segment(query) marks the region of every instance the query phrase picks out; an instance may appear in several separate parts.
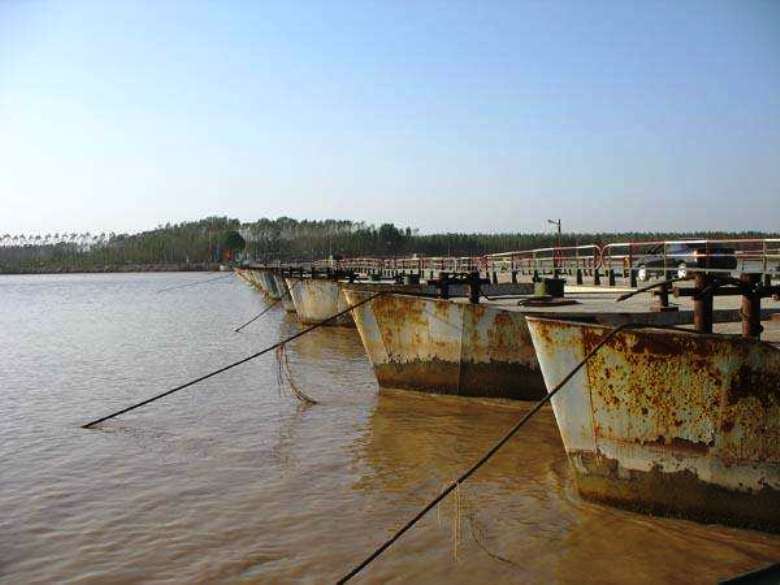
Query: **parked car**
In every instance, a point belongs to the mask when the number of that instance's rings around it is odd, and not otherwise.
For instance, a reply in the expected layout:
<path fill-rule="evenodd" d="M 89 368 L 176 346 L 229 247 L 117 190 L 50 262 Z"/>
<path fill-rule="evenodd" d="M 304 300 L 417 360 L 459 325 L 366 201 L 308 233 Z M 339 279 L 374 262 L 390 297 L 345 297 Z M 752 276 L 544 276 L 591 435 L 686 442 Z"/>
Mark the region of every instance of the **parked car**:
<path fill-rule="evenodd" d="M 678 243 L 660 244 L 651 249 L 636 261 L 637 279 L 641 281 L 646 281 L 653 277 L 664 276 L 664 270 L 675 272 L 677 278 L 686 278 L 689 274 L 689 269 L 710 269 L 722 271 L 729 271 L 737 268 L 736 250 L 732 247 L 714 243 L 700 242 L 676 242 Z"/>

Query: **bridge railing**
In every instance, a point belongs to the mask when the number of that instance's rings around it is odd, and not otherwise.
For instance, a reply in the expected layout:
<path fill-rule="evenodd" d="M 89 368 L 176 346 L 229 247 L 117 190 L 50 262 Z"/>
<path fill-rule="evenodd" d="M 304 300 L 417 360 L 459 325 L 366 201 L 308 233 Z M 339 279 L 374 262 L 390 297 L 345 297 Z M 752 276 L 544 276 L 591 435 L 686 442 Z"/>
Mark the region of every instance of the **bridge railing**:
<path fill-rule="evenodd" d="M 517 272 L 521 274 L 560 274 L 565 273 L 574 274 L 578 270 L 589 274 L 600 267 L 601 249 L 596 245 L 583 245 L 581 246 L 553 247 L 486 255 L 487 268 L 488 272 Z"/>
<path fill-rule="evenodd" d="M 602 264 L 605 272 L 635 281 L 645 281 L 654 278 L 684 277 L 700 272 L 724 274 L 754 273 L 780 277 L 780 239 L 734 239 L 712 240 L 691 240 L 638 242 L 614 243 L 604 246 L 602 250 Z"/>
<path fill-rule="evenodd" d="M 596 283 L 600 283 L 600 276 L 606 276 L 612 285 L 618 277 L 633 284 L 655 278 L 686 276 L 698 272 L 723 273 L 758 273 L 780 278 L 780 238 L 770 239 L 684 240 L 672 241 L 619 242 L 600 246 L 594 244 L 578 246 L 541 248 L 469 257 L 415 256 L 385 258 L 377 257 L 364 257 L 318 260 L 312 264 L 319 269 L 326 268 L 350 270 L 363 274 L 381 272 L 419 273 L 426 278 L 435 277 L 441 272 L 478 272 L 493 277 L 510 272 L 514 275 L 577 275 L 577 283 L 581 282 L 583 276 L 592 276 Z"/>

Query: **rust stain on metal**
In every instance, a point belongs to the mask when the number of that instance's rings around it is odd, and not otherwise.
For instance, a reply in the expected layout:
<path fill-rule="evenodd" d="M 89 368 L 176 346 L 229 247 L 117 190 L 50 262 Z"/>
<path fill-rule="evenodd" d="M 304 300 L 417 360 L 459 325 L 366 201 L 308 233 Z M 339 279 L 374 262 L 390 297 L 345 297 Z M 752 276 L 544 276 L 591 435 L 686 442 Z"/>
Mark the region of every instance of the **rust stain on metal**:
<path fill-rule="evenodd" d="M 653 441 L 648 441 L 641 444 L 653 447 L 652 446 L 663 448 L 670 448 L 674 451 L 693 453 L 706 454 L 713 445 L 713 443 L 705 443 L 692 441 L 678 437 L 673 437 L 668 441 L 664 436 L 659 436 Z"/>
<path fill-rule="evenodd" d="M 544 396 L 544 386 L 524 319 L 522 315 L 480 305 L 394 294 L 379 297 L 355 311 L 355 321 L 379 382 L 383 386 L 468 396 L 486 396 L 533 400 Z M 348 288 L 345 292 L 350 304 L 354 304 L 371 293 Z"/>
<path fill-rule="evenodd" d="M 347 309 L 348 305 L 339 283 L 325 279 L 313 279 L 291 278 L 287 277 L 286 282 L 292 298 L 295 309 L 301 322 L 305 324 L 314 324 L 321 323 L 334 315 Z M 325 325 L 342 326 L 354 326 L 352 318 L 348 313 L 328 322 Z"/>
<path fill-rule="evenodd" d="M 780 350 L 768 344 L 746 339 L 650 329 L 620 332 L 598 351 L 568 388 L 552 400 L 563 439 L 577 473 L 581 493 L 594 499 L 693 517 L 714 517 L 739 525 L 768 525 L 780 530 L 780 481 Z M 548 385 L 565 375 L 561 363 L 570 365 L 593 349 L 609 331 L 607 327 L 531 318 L 530 327 Z"/>
<path fill-rule="evenodd" d="M 573 461 L 578 492 L 587 499 L 643 513 L 692 519 L 708 523 L 715 522 L 778 533 L 780 529 L 780 509 L 777 505 L 777 492 L 766 486 L 752 492 L 734 491 L 703 481 L 693 472 L 689 470 L 666 472 L 659 466 L 652 466 L 649 471 L 625 470 L 616 459 L 588 452 L 573 452 L 568 454 Z"/>
<path fill-rule="evenodd" d="M 728 390 L 727 399 L 729 405 L 733 405 L 746 398 L 756 398 L 765 408 L 780 401 L 780 375 L 776 372 L 768 371 L 764 369 L 754 368 L 747 365 L 742 365 L 733 377 Z"/>

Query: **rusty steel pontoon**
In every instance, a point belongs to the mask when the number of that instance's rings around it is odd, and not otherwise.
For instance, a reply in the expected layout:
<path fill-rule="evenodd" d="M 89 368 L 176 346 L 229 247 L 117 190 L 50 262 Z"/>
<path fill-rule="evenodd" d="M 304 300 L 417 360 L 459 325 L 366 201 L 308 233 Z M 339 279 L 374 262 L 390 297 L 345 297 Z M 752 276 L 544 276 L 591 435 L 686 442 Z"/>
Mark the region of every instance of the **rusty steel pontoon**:
<path fill-rule="evenodd" d="M 762 341 L 731 336 L 651 329 L 620 332 L 600 349 L 552 401 L 555 416 L 580 492 L 584 497 L 639 510 L 780 532 L 780 349 Z M 592 350 L 609 329 L 599 325 L 528 317 L 529 328 L 547 386 L 551 388 Z"/>

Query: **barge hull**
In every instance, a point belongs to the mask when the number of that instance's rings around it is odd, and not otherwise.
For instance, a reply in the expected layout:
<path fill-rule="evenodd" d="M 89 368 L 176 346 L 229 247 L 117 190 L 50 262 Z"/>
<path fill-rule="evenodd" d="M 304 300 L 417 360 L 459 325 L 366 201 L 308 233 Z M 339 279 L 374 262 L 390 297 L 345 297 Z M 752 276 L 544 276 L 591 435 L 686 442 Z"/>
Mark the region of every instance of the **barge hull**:
<path fill-rule="evenodd" d="M 268 271 L 263 271 L 260 273 L 264 289 L 270 298 L 274 300 L 278 300 L 282 298 L 282 293 L 277 286 L 276 278 L 275 278 L 274 274 Z"/>
<path fill-rule="evenodd" d="M 647 471 L 621 468 L 620 462 L 605 455 L 584 451 L 568 454 L 574 470 L 578 492 L 586 499 L 646 514 L 684 518 L 706 523 L 721 523 L 727 525 L 757 529 L 776 533 L 780 532 L 780 504 L 777 491 L 767 487 L 749 492 L 734 491 L 700 480 L 694 472 L 685 470 L 668 473 L 659 465 Z"/>
<path fill-rule="evenodd" d="M 272 277 L 274 281 L 276 289 L 280 292 L 281 302 L 285 311 L 289 313 L 295 313 L 296 311 L 295 306 L 288 287 L 285 278 L 279 275 L 274 273 Z"/>
<path fill-rule="evenodd" d="M 780 350 L 768 344 L 739 338 L 657 330 L 622 331 L 604 345 L 552 400 L 553 409 L 570 462 L 574 470 L 579 493 L 586 498 L 637 510 L 780 532 Z M 597 325 L 529 318 L 529 325 L 547 387 L 552 388 L 597 345 L 609 329 Z"/>
<path fill-rule="evenodd" d="M 338 313 L 348 309 L 348 303 L 339 283 L 332 280 L 322 279 L 305 279 L 289 277 L 285 279 L 293 301 L 295 309 L 301 322 L 305 324 L 316 324 L 321 323 Z M 348 313 L 328 322 L 325 325 L 355 327 L 351 315 Z"/>
<path fill-rule="evenodd" d="M 380 386 L 454 395 L 538 400 L 545 391 L 523 314 L 511 313 L 487 306 L 400 295 L 383 295 L 353 310 L 352 314 Z M 372 292 L 347 288 L 344 292 L 350 306 L 368 298 Z"/>

